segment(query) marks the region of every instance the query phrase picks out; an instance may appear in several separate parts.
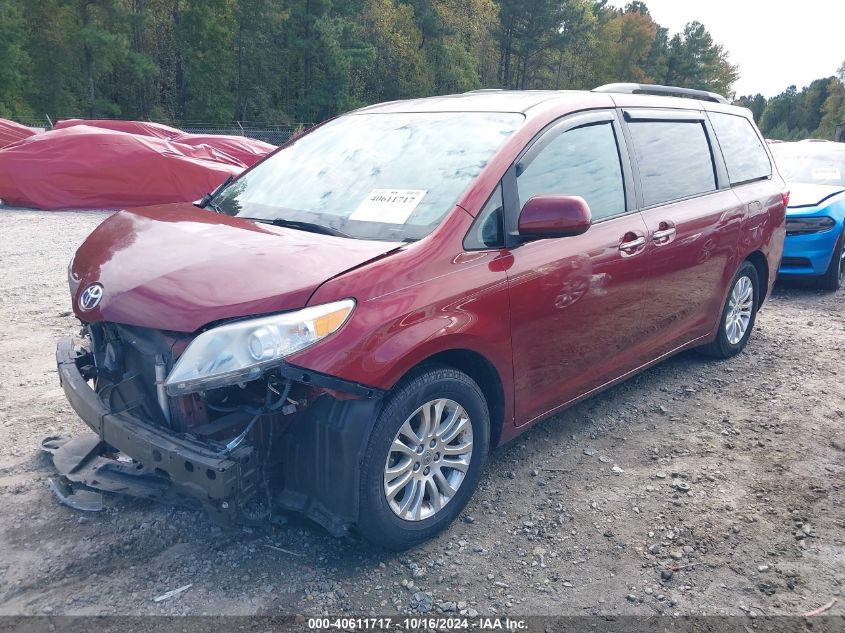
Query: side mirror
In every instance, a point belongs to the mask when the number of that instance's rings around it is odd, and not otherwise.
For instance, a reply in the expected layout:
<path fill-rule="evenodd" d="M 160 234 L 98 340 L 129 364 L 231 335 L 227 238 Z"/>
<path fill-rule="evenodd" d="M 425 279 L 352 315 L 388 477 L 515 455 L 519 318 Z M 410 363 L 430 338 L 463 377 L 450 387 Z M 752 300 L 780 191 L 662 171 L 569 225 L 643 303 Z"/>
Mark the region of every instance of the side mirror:
<path fill-rule="evenodd" d="M 548 238 L 573 236 L 585 233 L 591 227 L 591 212 L 588 205 L 584 199 L 578 196 L 558 195 L 538 195 L 530 198 L 522 208 L 518 222 L 518 231 L 521 236 L 532 238 Z"/>

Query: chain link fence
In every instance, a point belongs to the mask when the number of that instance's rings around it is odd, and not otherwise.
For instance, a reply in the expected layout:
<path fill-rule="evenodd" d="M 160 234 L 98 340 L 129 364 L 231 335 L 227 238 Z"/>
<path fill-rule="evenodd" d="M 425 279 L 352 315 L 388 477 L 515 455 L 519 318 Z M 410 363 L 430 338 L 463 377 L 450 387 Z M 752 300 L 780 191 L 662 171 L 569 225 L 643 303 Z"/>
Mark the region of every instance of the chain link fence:
<path fill-rule="evenodd" d="M 152 121 L 175 127 L 187 133 L 198 134 L 225 135 L 242 136 L 258 140 L 278 146 L 284 143 L 294 134 L 312 125 L 307 123 L 285 124 L 272 124 L 264 122 L 234 122 L 228 125 L 216 124 L 198 121 L 187 121 L 177 124 L 161 121 Z M 58 119 L 54 120 L 46 116 L 42 117 L 16 118 L 17 122 L 30 127 L 41 130 L 49 130 Z M 66 117 L 70 118 L 85 118 L 83 117 Z"/>
<path fill-rule="evenodd" d="M 53 124 L 45 117 L 38 118 L 34 117 L 16 117 L 14 121 L 25 126 L 39 130 L 50 130 Z"/>
<path fill-rule="evenodd" d="M 278 146 L 284 143 L 295 133 L 310 126 L 310 124 L 274 125 L 264 123 L 240 122 L 227 126 L 187 121 L 176 127 L 187 133 L 198 134 L 225 135 L 243 136 L 258 140 Z"/>

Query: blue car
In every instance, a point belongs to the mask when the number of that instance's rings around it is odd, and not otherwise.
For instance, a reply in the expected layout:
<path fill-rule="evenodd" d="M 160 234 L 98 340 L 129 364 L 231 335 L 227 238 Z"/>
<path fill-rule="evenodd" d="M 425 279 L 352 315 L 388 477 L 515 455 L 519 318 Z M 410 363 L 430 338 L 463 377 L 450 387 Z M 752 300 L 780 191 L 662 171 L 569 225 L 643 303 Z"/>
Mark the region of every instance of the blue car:
<path fill-rule="evenodd" d="M 770 146 L 782 176 L 788 182 L 791 194 L 787 211 L 786 227 L 787 233 L 779 277 L 784 278 L 812 277 L 817 279 L 820 287 L 836 292 L 845 282 L 845 231 L 845 144 L 826 141 L 801 141 L 790 143 L 777 143 Z"/>

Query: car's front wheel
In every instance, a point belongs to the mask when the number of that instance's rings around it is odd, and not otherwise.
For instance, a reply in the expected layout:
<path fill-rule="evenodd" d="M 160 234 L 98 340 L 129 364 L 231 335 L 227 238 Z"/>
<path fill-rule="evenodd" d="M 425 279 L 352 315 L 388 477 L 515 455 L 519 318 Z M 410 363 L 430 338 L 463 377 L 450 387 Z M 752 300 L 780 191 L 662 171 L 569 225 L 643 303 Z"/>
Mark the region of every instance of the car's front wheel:
<path fill-rule="evenodd" d="M 728 358 L 737 354 L 746 346 L 755 322 L 760 300 L 759 278 L 755 266 L 747 260 L 742 263 L 733 280 L 724 305 L 720 320 L 716 337 L 714 341 L 699 348 L 700 353 L 719 358 Z"/>
<path fill-rule="evenodd" d="M 372 432 L 365 454 L 360 485 L 360 512 L 357 529 L 370 543 L 395 550 L 406 549 L 429 539 L 448 526 L 466 505 L 476 486 L 489 449 L 490 425 L 488 408 L 481 389 L 468 375 L 448 367 L 430 366 L 417 371 L 399 383 L 389 396 Z"/>
<path fill-rule="evenodd" d="M 845 281 L 845 230 L 842 231 L 834 247 L 830 264 L 827 271 L 820 279 L 819 285 L 824 289 L 835 292 L 840 289 Z"/>

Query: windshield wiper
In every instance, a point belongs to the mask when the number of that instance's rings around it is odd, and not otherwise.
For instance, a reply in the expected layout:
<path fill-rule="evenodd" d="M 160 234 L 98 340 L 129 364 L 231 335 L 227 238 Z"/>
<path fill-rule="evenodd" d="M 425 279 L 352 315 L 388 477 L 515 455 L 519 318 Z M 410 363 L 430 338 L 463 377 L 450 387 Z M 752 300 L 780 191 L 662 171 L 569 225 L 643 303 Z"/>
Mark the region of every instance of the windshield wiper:
<path fill-rule="evenodd" d="M 223 212 L 219 206 L 214 201 L 219 194 L 234 180 L 234 176 L 230 175 L 224 182 L 211 192 L 206 194 L 196 205 L 199 208 L 204 208 L 209 207 L 216 212 L 222 214 Z"/>
<path fill-rule="evenodd" d="M 242 217 L 244 219 L 271 224 L 275 226 L 290 228 L 337 237 L 351 238 L 351 236 L 336 229 L 328 226 L 309 222 L 289 220 L 280 218 L 276 219 L 255 218 L 249 217 Z"/>

